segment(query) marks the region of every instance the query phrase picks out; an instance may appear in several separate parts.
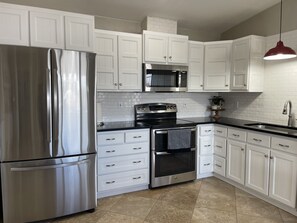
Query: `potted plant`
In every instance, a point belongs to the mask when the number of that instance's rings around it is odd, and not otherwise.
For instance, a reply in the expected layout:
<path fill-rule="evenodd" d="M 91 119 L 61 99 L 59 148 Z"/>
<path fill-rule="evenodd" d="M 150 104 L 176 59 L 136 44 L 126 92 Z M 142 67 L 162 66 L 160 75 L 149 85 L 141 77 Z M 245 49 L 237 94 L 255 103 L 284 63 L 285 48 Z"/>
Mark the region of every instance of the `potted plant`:
<path fill-rule="evenodd" d="M 211 104 L 211 108 L 214 109 L 221 109 L 224 103 L 224 99 L 220 96 L 214 96 L 209 99 L 209 100 Z"/>

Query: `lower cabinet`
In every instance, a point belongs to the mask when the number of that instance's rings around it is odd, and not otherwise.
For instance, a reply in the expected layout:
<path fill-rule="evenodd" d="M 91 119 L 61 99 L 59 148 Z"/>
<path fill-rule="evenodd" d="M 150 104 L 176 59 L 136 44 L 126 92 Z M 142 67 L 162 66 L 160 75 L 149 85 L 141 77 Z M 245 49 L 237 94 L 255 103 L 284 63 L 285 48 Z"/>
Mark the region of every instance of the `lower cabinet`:
<path fill-rule="evenodd" d="M 213 165 L 213 169 L 214 173 L 218 174 L 222 176 L 225 176 L 225 158 L 224 158 L 214 155 Z"/>
<path fill-rule="evenodd" d="M 149 129 L 142 129 L 138 130 L 112 131 L 101 132 L 97 133 L 98 155 L 97 175 L 98 183 L 98 197 L 103 197 L 148 188 L 149 180 Z"/>
<path fill-rule="evenodd" d="M 245 150 L 246 144 L 242 142 L 232 141 L 234 140 L 228 140 L 227 145 L 227 170 L 226 177 L 240 184 L 244 184 L 245 168 Z"/>

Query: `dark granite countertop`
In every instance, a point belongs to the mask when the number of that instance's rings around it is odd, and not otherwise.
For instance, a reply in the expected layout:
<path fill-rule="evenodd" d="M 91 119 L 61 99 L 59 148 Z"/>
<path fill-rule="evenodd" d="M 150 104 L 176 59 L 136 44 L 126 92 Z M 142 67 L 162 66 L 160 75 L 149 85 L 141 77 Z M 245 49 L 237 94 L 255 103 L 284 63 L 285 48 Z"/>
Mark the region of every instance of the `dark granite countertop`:
<path fill-rule="evenodd" d="M 293 138 L 297 138 L 297 134 L 292 132 L 289 129 L 288 132 L 281 132 L 264 129 L 260 129 L 252 126 L 248 126 L 245 124 L 258 123 L 262 123 L 256 121 L 237 119 L 229 118 L 225 118 L 223 117 L 218 120 L 214 120 L 213 118 L 209 117 L 186 117 L 184 118 L 178 118 L 180 119 L 188 121 L 193 122 L 194 125 L 203 124 L 214 124 L 214 123 L 232 127 L 239 128 L 256 131 L 264 133 L 277 134 L 275 135 L 285 136 Z M 150 126 L 148 125 L 140 125 L 137 123 L 133 121 L 120 121 L 118 122 L 105 122 L 103 126 L 99 126 L 97 127 L 97 131 L 107 131 L 124 130 L 133 129 L 150 128 Z M 297 128 L 290 128 L 292 129 L 297 131 Z"/>

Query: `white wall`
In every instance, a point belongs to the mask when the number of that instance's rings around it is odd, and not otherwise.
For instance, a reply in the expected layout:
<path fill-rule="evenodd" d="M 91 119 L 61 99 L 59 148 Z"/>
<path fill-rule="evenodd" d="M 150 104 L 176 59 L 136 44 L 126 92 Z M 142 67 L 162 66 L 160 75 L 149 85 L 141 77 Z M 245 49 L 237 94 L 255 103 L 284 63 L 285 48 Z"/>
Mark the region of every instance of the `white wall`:
<path fill-rule="evenodd" d="M 261 94 L 257 93 L 220 93 L 224 98 L 226 102 L 226 110 L 223 114 L 223 116 L 228 117 L 252 120 L 266 122 L 276 123 L 286 125 L 287 123 L 288 117 L 282 114 L 283 107 L 286 100 L 290 99 L 293 104 L 293 112 L 297 113 L 297 59 L 292 59 L 290 60 L 265 62 L 265 74 L 264 93 Z M 283 34 L 283 40 L 286 45 L 291 47 L 297 52 L 297 30 Z M 267 37 L 267 50 L 275 46 L 278 39 L 278 35 Z M 237 102 L 239 103 L 239 107 L 237 109 Z"/>
<path fill-rule="evenodd" d="M 135 104 L 164 102 L 177 104 L 178 112 L 177 114 L 178 118 L 187 117 L 205 117 L 210 115 L 209 111 L 207 111 L 207 107 L 209 103 L 208 99 L 215 94 L 211 93 L 109 93 L 97 92 L 97 103 L 99 103 L 102 111 L 102 119 L 96 121 L 125 121 L 134 120 L 134 106 Z"/>

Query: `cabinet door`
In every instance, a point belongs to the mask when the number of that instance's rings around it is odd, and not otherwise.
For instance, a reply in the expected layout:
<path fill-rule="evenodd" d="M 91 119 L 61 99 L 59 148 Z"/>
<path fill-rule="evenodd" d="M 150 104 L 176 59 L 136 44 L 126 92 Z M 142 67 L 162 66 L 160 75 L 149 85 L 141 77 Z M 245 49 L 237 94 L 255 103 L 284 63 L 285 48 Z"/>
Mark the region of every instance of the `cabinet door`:
<path fill-rule="evenodd" d="M 50 13 L 44 12 L 30 11 L 30 44 L 31 46 L 51 48 L 57 48 L 64 49 L 64 16 L 60 14 L 56 13 L 48 12 Z"/>
<path fill-rule="evenodd" d="M 232 54 L 231 75 L 231 87 L 229 87 L 233 90 L 247 90 L 248 88 L 248 78 L 250 55 L 250 39 L 245 39 L 241 40 L 235 40 L 233 43 L 232 50 Z"/>
<path fill-rule="evenodd" d="M 215 136 L 214 137 L 214 154 L 215 154 L 222 157 L 226 157 L 226 141 L 228 141 L 224 138 L 219 137 Z"/>
<path fill-rule="evenodd" d="M 97 90 L 118 90 L 118 67 L 117 54 L 118 56 L 117 49 L 117 36 L 108 34 L 100 34 L 96 33 L 95 38 L 95 42 L 96 62 L 97 84 Z"/>
<path fill-rule="evenodd" d="M 169 37 L 168 48 L 168 63 L 171 64 L 188 64 L 188 38 L 182 37 Z"/>
<path fill-rule="evenodd" d="M 93 45 L 94 21 L 94 17 L 90 16 L 65 16 L 65 31 L 66 49 L 72 50 L 87 51 L 93 52 Z"/>
<path fill-rule="evenodd" d="M 227 178 L 228 178 L 238 183 L 243 184 L 244 184 L 245 163 L 245 143 L 237 142 L 232 140 L 228 140 L 227 151 Z"/>
<path fill-rule="evenodd" d="M 167 51 L 168 41 L 168 37 L 164 36 L 155 35 L 151 34 L 145 34 L 144 37 L 145 38 L 144 41 L 144 61 L 147 63 L 155 63 L 166 64 L 167 62 Z"/>
<path fill-rule="evenodd" d="M 250 188 L 266 195 L 268 195 L 269 170 L 269 158 L 270 150 L 262 147 L 247 145 L 246 172 L 246 181 L 245 185 Z"/>
<path fill-rule="evenodd" d="M 270 172 L 270 177 L 269 196 L 274 199 L 283 203 L 295 209 L 296 199 L 296 176 L 297 160 L 296 156 L 291 155 L 281 152 L 275 151 L 271 151 Z"/>
<path fill-rule="evenodd" d="M 203 43 L 197 42 L 190 42 L 189 45 L 189 52 L 188 81 L 188 92 L 198 92 L 203 90 L 203 80 L 204 60 L 204 47 Z"/>
<path fill-rule="evenodd" d="M 28 16 L 28 10 L 23 9 L 16 6 L 15 7 L 0 4 L 0 44 L 19 45 L 23 45 L 28 46 L 29 44 L 29 34 L 28 29 L 29 31 Z"/>
<path fill-rule="evenodd" d="M 118 39 L 118 44 L 119 78 L 119 90 L 141 91 L 142 89 L 142 52 L 141 37 L 119 36 Z"/>
<path fill-rule="evenodd" d="M 229 42 L 231 43 L 213 44 L 207 44 L 205 47 L 205 61 L 204 84 L 204 89 L 207 90 L 225 90 L 225 91 L 229 89 L 230 75 L 230 58 L 231 44 L 233 43 Z"/>

